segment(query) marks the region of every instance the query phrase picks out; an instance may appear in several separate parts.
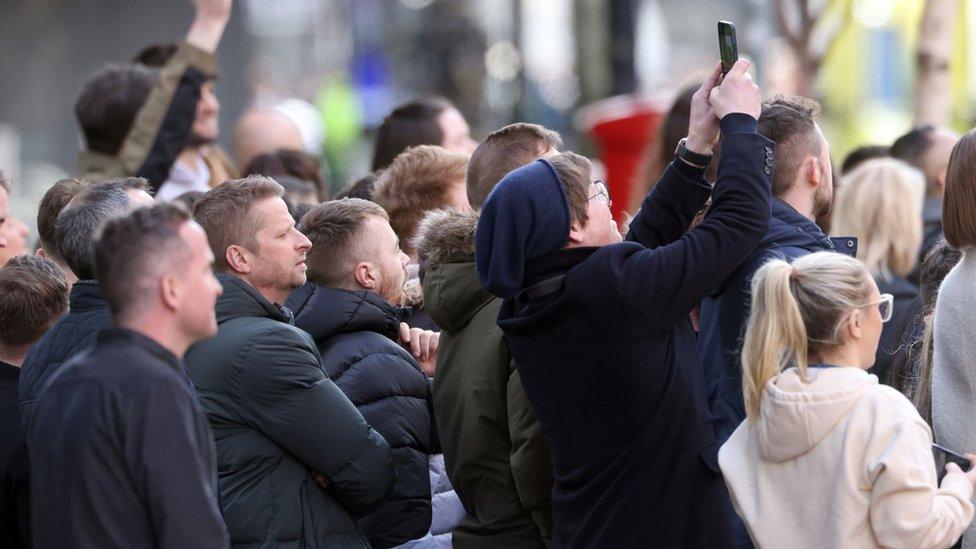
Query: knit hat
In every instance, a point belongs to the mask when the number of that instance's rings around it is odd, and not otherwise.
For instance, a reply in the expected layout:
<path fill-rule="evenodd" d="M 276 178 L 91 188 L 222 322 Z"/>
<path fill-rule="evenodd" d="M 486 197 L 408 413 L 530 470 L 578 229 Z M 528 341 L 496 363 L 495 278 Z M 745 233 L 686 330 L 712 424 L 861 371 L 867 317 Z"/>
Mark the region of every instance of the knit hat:
<path fill-rule="evenodd" d="M 566 244 L 571 226 L 568 199 L 553 166 L 544 159 L 539 159 L 507 174 L 489 195 L 482 208 L 476 234 L 476 264 L 479 282 L 488 292 L 503 298 L 514 297 L 522 288 L 525 263 L 560 249 Z"/>

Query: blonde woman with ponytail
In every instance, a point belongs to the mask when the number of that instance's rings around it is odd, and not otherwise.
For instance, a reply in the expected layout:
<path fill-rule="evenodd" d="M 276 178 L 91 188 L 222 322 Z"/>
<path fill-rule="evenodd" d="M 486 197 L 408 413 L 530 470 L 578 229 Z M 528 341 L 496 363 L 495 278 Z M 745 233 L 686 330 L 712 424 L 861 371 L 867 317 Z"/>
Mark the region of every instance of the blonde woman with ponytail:
<path fill-rule="evenodd" d="M 891 318 L 892 295 L 881 295 L 870 273 L 860 261 L 834 252 L 819 252 L 799 258 L 792 263 L 772 259 L 758 270 L 752 281 L 752 306 L 742 351 L 743 389 L 747 417 L 721 449 L 718 459 L 734 503 L 757 547 L 951 547 L 974 517 L 970 500 L 976 480 L 976 468 L 965 474 L 954 464 L 948 465 L 940 487 L 937 483 L 931 431 L 905 396 L 866 372 L 873 365 L 883 323 Z"/>

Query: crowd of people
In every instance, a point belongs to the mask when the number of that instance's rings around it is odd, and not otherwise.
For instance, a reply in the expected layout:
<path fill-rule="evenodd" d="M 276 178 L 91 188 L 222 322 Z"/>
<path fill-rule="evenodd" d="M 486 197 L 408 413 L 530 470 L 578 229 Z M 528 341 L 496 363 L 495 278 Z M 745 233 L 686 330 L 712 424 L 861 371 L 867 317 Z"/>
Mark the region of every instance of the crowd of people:
<path fill-rule="evenodd" d="M 976 428 L 969 419 L 976 404 L 976 344 L 969 315 L 976 295 L 976 136 L 928 126 L 849 154 L 836 174 L 815 101 L 795 96 L 763 100 L 744 59 L 678 96 L 648 156 L 624 235 L 610 213 L 611 193 L 585 157 L 564 149 L 560 135 L 536 124 L 512 123 L 475 142 L 461 113 L 444 99 L 416 100 L 392 111 L 378 131 L 372 170 L 330 199 L 318 165 L 284 108 L 260 106 L 244 114 L 235 134 L 235 159 L 217 147 L 216 55 L 232 0 L 193 0 L 197 14 L 183 43 L 148 46 L 129 63 L 100 69 L 83 87 L 74 109 L 85 142 L 76 177 L 55 182 L 39 202 L 37 246 L 28 247 L 26 224 L 8 215 L 9 182 L 0 177 L 0 547 L 405 547 L 410 548 L 833 547 L 975 547 Z M 937 462 L 933 440 L 966 458 Z"/>

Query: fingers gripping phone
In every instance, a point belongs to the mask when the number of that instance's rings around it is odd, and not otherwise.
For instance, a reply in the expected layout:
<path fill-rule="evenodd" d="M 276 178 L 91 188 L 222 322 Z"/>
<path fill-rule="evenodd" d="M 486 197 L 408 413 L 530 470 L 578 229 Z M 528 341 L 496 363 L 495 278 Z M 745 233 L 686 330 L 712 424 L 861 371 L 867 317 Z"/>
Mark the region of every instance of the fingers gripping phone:
<path fill-rule="evenodd" d="M 969 471 L 973 464 L 965 456 L 937 444 L 932 445 L 937 471 L 940 482 L 945 473 L 945 465 L 951 462 L 957 464 L 963 472 Z"/>
<path fill-rule="evenodd" d="M 718 27 L 719 43 L 722 66 L 722 72 L 723 76 L 729 72 L 738 59 L 738 54 L 735 25 L 727 21 L 718 21 Z"/>

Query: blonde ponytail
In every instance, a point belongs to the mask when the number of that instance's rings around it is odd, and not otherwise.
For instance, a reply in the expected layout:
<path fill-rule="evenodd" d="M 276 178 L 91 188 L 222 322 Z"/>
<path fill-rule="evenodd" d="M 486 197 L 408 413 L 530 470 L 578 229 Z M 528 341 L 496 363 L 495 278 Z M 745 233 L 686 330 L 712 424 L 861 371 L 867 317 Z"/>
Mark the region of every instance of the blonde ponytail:
<path fill-rule="evenodd" d="M 796 367 L 801 378 L 805 378 L 811 357 L 842 345 L 840 329 L 849 312 L 863 306 L 870 297 L 873 286 L 872 278 L 860 261 L 835 252 L 819 252 L 796 259 L 792 265 L 780 259 L 770 260 L 757 271 L 752 280 L 752 306 L 742 349 L 743 393 L 747 417 L 753 422 L 759 417 L 763 392 L 767 384 L 785 368 Z"/>
<path fill-rule="evenodd" d="M 762 266 L 755 274 L 752 283 L 752 313 L 748 321 L 742 354 L 743 374 L 743 392 L 747 416 L 753 420 L 758 417 L 762 393 L 767 383 L 792 362 L 805 374 L 807 363 L 807 336 L 800 309 L 791 288 L 792 266 L 783 260 L 774 259 Z"/>

